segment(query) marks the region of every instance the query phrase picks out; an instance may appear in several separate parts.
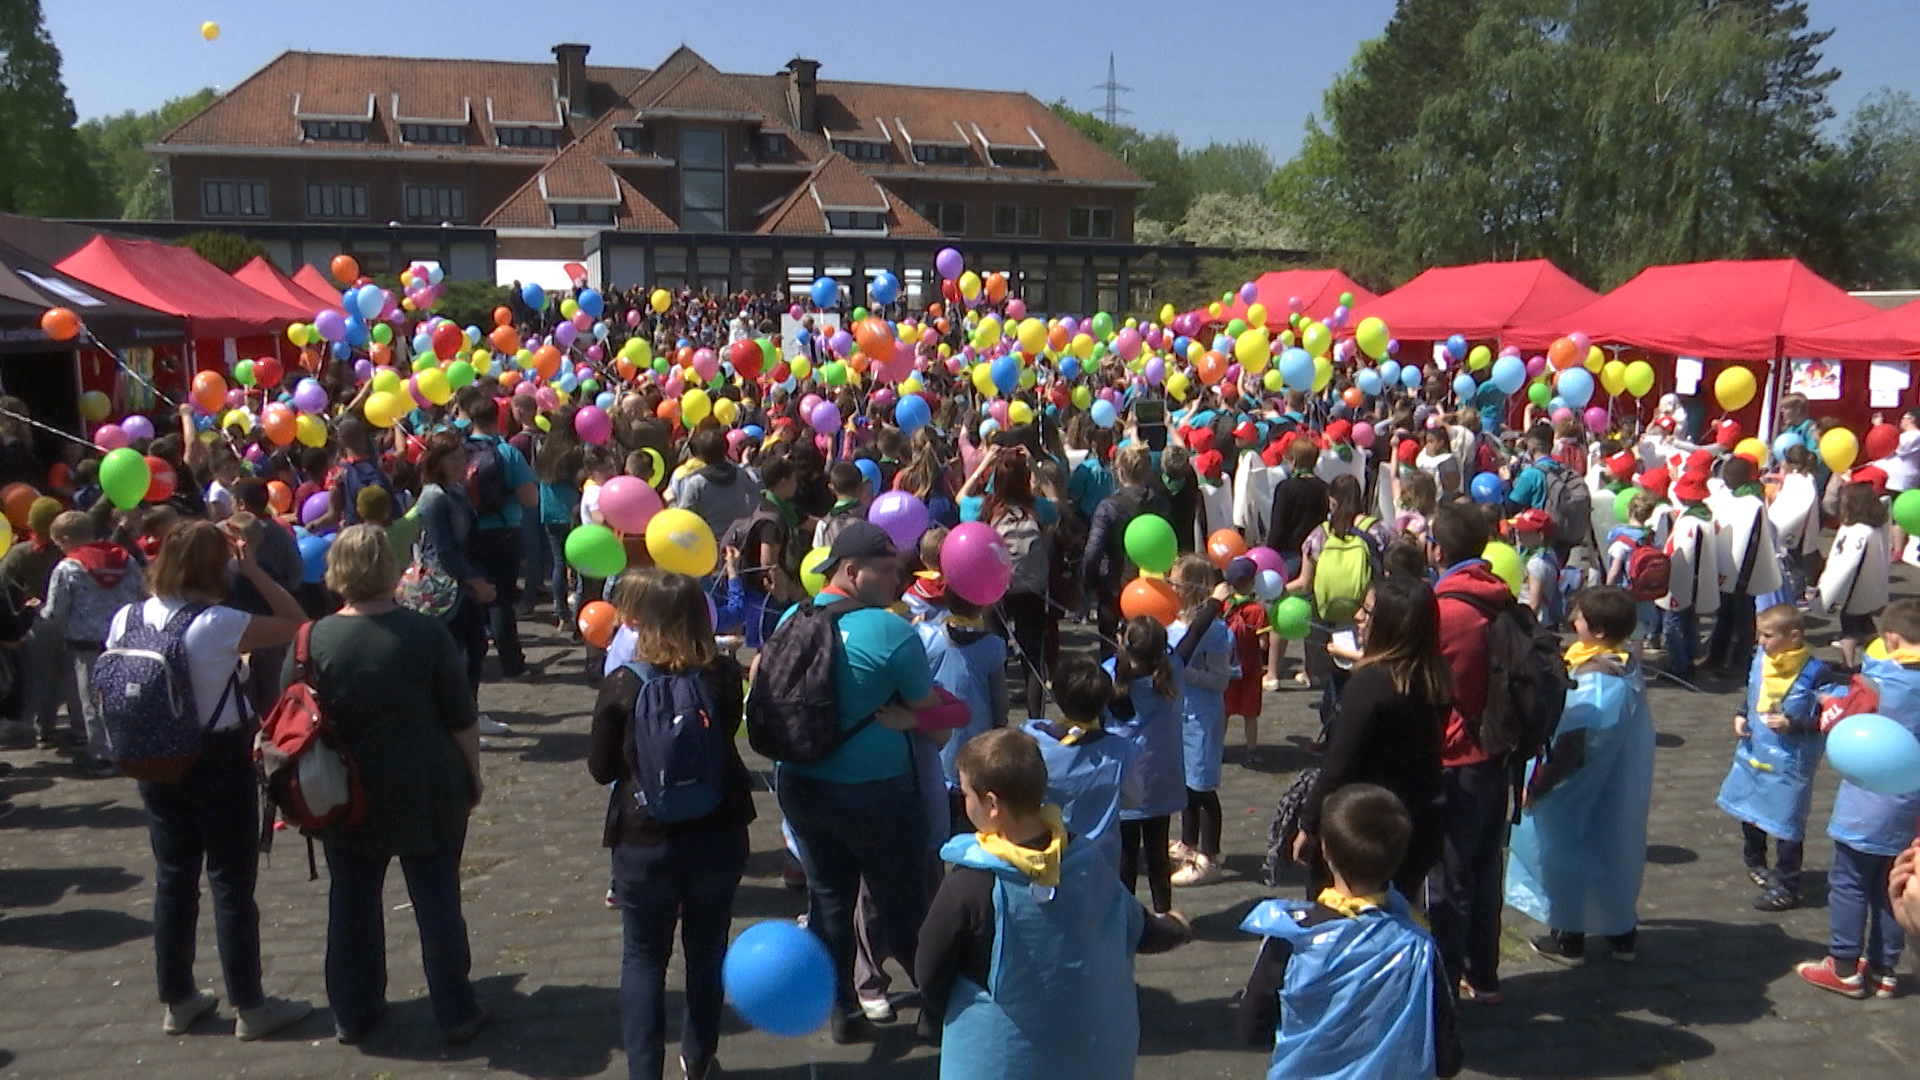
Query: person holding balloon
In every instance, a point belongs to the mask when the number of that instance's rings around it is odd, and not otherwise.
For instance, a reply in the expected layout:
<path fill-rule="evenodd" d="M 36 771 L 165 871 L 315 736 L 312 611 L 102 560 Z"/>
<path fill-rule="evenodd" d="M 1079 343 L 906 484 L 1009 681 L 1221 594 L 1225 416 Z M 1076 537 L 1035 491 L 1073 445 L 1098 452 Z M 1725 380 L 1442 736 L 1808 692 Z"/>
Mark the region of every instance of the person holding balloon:
<path fill-rule="evenodd" d="M 1897 967 L 1906 939 L 1894 916 L 1888 880 L 1895 861 L 1914 841 L 1916 819 L 1920 821 L 1920 600 L 1909 598 L 1892 602 L 1883 613 L 1881 635 L 1888 658 L 1865 660 L 1861 675 L 1878 690 L 1877 713 L 1844 717 L 1828 732 L 1827 757 L 1844 778 L 1835 797 L 1827 833 L 1835 842 L 1829 881 L 1829 953 L 1823 960 L 1799 964 L 1796 970 L 1810 985 L 1851 998 L 1892 997 L 1898 993 Z"/>
<path fill-rule="evenodd" d="M 1837 531 L 1817 587 L 1818 611 L 1839 613 L 1839 633 L 1835 642 L 1847 667 L 1858 667 L 1863 646 L 1875 637 L 1875 619 L 1890 599 L 1890 554 L 1887 534 L 1888 508 L 1871 483 L 1856 482 L 1864 470 L 1856 470 L 1841 495 L 1841 528 Z"/>
<path fill-rule="evenodd" d="M 416 508 L 422 524 L 416 565 L 451 579 L 460 585 L 460 596 L 445 616 L 451 633 L 463 649 L 470 687 L 476 699 L 485 652 L 486 608 L 498 595 L 482 569 L 469 557 L 469 545 L 475 529 L 475 512 L 467 497 L 467 447 L 464 439 L 454 432 L 440 432 L 429 437 L 419 467 L 424 484 Z"/>

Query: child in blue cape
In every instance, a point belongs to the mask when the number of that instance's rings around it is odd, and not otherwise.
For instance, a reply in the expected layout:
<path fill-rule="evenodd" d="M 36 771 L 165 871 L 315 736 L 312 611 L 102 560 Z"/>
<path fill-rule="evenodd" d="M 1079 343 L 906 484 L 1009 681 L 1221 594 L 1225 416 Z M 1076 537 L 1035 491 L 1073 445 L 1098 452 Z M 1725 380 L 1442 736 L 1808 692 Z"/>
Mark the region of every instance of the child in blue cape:
<path fill-rule="evenodd" d="M 1756 625 L 1757 650 L 1750 675 L 1745 703 L 1732 722 L 1738 744 L 1716 805 L 1740 821 L 1744 843 L 1743 859 L 1749 876 L 1763 890 L 1752 904 L 1757 910 L 1783 912 L 1798 905 L 1805 837 L 1815 776 L 1825 742 L 1819 728 L 1820 688 L 1833 682 L 1837 669 L 1812 657 L 1805 640 L 1806 618 L 1792 605 L 1776 605 L 1759 614 Z M 1774 839 L 1775 861 L 1772 873 L 1768 868 L 1768 838 Z"/>
<path fill-rule="evenodd" d="M 929 605 L 916 617 L 915 629 L 926 650 L 935 683 L 968 705 L 970 720 L 966 727 L 954 731 L 940 752 L 943 777 L 954 810 L 947 816 L 956 823 L 961 819 L 956 759 L 967 741 L 996 728 L 1005 727 L 1009 703 L 1009 690 L 1005 672 L 1008 649 L 1006 639 L 986 626 L 981 606 L 970 603 L 950 590 L 942 590 L 939 605 Z"/>
<path fill-rule="evenodd" d="M 1837 792 L 1827 834 L 1836 842 L 1829 877 L 1830 938 L 1827 958 L 1798 965 L 1797 972 L 1812 985 L 1853 998 L 1894 998 L 1898 990 L 1896 968 L 1904 946 L 1904 932 L 1895 919 L 1889 895 L 1889 875 L 1896 857 L 1913 842 L 1920 813 L 1920 791 L 1894 796 L 1877 794 L 1844 779 Z M 1881 637 L 1888 653 L 1885 660 L 1867 659 L 1860 674 L 1879 693 L 1878 713 L 1894 720 L 1920 737 L 1920 600 L 1909 598 L 1890 603 L 1883 613 Z"/>
<path fill-rule="evenodd" d="M 1239 1031 L 1248 1044 L 1273 1047 L 1268 1080 L 1309 1077 L 1365 1080 L 1455 1076 L 1462 1067 L 1463 1053 L 1455 1025 L 1454 1003 L 1434 941 L 1389 882 L 1404 855 L 1411 832 L 1411 816 L 1392 791 L 1364 782 L 1337 789 L 1324 803 L 1319 838 L 1332 883 L 1313 904 L 1273 899 L 1255 906 L 1240 928 L 1266 937 L 1237 1010 Z"/>
<path fill-rule="evenodd" d="M 920 931 L 915 966 L 928 1017 L 942 1021 L 941 1077 L 953 1080 L 1059 1080 L 1064 1077 L 1131 1078 L 1139 1037 L 1133 954 L 1167 951 L 1190 939 L 1190 929 L 1175 915 L 1150 915 L 1123 890 L 1105 854 L 1068 833 L 1059 808 L 1043 804 L 1049 777 L 1035 738 L 1020 730 L 999 729 L 970 740 L 957 760 L 966 811 L 977 832 L 950 839 L 940 856 L 955 867 L 944 879 Z"/>
<path fill-rule="evenodd" d="M 1173 883 L 1183 888 L 1218 882 L 1223 873 L 1220 860 L 1222 813 L 1218 792 L 1223 761 L 1226 718 L 1224 692 L 1234 677 L 1232 634 L 1219 612 L 1228 592 L 1210 561 L 1203 555 L 1184 555 L 1174 564 L 1169 579 L 1182 604 L 1182 615 L 1169 630 L 1169 641 L 1182 661 L 1182 721 L 1187 808 L 1183 814 L 1179 853 L 1188 863 L 1173 874 Z"/>
<path fill-rule="evenodd" d="M 1654 732 L 1639 662 L 1626 650 L 1637 624 L 1636 603 L 1624 589 L 1602 585 L 1575 594 L 1570 620 L 1578 639 L 1566 652 L 1568 670 L 1578 681 L 1567 695 L 1565 710 L 1549 754 L 1535 768 L 1522 794 L 1523 817 L 1509 840 L 1506 903 L 1549 927 L 1549 933 L 1532 940 L 1533 949 L 1547 959 L 1573 966 L 1584 962 L 1586 934 L 1606 935 L 1615 960 L 1632 961 L 1635 951 L 1638 898 L 1645 866 L 1646 832 L 1653 779 Z"/>
<path fill-rule="evenodd" d="M 1144 864 L 1153 911 L 1160 915 L 1172 911 L 1172 861 L 1169 846 L 1171 816 L 1186 806 L 1183 767 L 1180 666 L 1169 656 L 1166 629 L 1151 617 L 1137 616 L 1122 624 L 1116 655 L 1104 662 L 1115 689 L 1108 709 L 1114 719 L 1107 729 L 1129 741 L 1135 749 L 1134 770 L 1140 779 L 1141 804 L 1120 809 L 1120 878 L 1130 894 L 1135 892 L 1140 867 Z"/>
<path fill-rule="evenodd" d="M 1025 727 L 1039 745 L 1048 772 L 1047 801 L 1061 808 L 1068 831 L 1077 839 L 1099 848 L 1117 869 L 1121 855 L 1119 817 L 1122 807 L 1140 805 L 1143 800 L 1140 778 L 1133 766 L 1136 752 L 1129 740 L 1105 732 L 1101 720 L 1114 694 L 1113 681 L 1095 661 L 1084 657 L 1063 658 L 1054 674 L 1052 689 L 1063 720 L 1032 719 Z"/>

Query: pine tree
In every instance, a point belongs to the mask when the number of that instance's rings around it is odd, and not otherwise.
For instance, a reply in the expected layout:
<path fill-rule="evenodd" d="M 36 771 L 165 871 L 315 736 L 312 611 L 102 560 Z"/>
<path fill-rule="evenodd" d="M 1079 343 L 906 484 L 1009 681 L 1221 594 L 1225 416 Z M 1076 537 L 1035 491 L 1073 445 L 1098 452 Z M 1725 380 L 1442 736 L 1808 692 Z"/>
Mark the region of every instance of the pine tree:
<path fill-rule="evenodd" d="M 61 57 L 46 31 L 39 0 L 0 0 L 0 211 L 45 216 L 95 216 L 111 209 L 75 130 L 76 113 L 60 75 Z"/>

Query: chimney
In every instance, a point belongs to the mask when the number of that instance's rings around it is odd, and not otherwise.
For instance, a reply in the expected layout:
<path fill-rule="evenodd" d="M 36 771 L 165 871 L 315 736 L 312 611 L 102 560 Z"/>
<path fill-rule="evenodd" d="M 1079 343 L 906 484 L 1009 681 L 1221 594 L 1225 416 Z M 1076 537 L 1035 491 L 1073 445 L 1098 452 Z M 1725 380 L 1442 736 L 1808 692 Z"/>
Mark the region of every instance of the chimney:
<path fill-rule="evenodd" d="M 586 59 L 590 46 L 586 44 L 558 44 L 551 49 L 556 61 L 556 84 L 559 96 L 567 102 L 567 114 L 575 117 L 590 118 L 593 112 L 586 72 Z"/>
<path fill-rule="evenodd" d="M 785 67 L 788 74 L 788 100 L 795 124 L 801 130 L 817 134 L 820 130 L 817 105 L 817 74 L 821 62 L 796 57 Z"/>

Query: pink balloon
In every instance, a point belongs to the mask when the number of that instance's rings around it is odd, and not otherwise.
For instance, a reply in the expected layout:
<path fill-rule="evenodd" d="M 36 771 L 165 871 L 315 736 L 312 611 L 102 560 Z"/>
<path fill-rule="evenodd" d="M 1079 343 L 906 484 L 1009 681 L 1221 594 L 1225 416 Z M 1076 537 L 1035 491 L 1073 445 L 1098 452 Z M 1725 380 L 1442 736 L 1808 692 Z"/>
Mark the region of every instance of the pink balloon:
<path fill-rule="evenodd" d="M 1129 327 L 1121 330 L 1114 338 L 1113 351 L 1125 360 L 1131 361 L 1139 356 L 1143 343 L 1143 339 L 1137 330 Z"/>
<path fill-rule="evenodd" d="M 680 397 L 684 391 L 685 387 L 684 381 L 680 375 L 676 374 L 668 378 L 662 386 L 663 391 L 667 397 L 676 399 Z"/>
<path fill-rule="evenodd" d="M 1253 561 L 1258 569 L 1262 571 L 1270 570 L 1278 574 L 1285 571 L 1284 561 L 1278 552 L 1269 547 L 1259 546 L 1248 550 L 1245 556 Z"/>
<path fill-rule="evenodd" d="M 692 367 L 703 381 L 711 381 L 718 373 L 718 357 L 712 349 L 703 347 L 695 352 L 692 359 Z"/>
<path fill-rule="evenodd" d="M 1553 410 L 1549 418 L 1553 423 L 1557 424 L 1574 417 L 1573 410 L 1564 407 Z"/>
<path fill-rule="evenodd" d="M 1546 368 L 1547 362 L 1545 356 L 1535 356 L 1526 360 L 1526 371 L 1529 378 L 1536 378 L 1543 374 Z"/>
<path fill-rule="evenodd" d="M 600 487 L 600 511 L 607 524 L 619 532 L 631 535 L 643 534 L 648 523 L 663 507 L 659 495 L 643 479 L 621 475 L 612 478 Z"/>
<path fill-rule="evenodd" d="M 519 396 L 532 397 L 536 392 L 536 386 L 530 381 L 522 380 L 515 385 L 514 390 L 515 396 Z"/>
<path fill-rule="evenodd" d="M 803 396 L 800 402 L 800 414 L 804 417 L 811 417 L 815 409 L 823 400 L 819 395 L 810 393 Z"/>
<path fill-rule="evenodd" d="M 93 437 L 95 443 L 102 448 L 110 451 L 128 446 L 132 440 L 125 430 L 118 424 L 106 423 L 99 426 L 96 430 Z"/>
<path fill-rule="evenodd" d="M 642 319 L 640 312 L 636 309 L 629 309 L 626 314 L 626 323 L 631 328 L 637 328 Z"/>
<path fill-rule="evenodd" d="M 1027 310 L 1023 299 L 1017 297 L 1008 299 L 1006 305 L 1006 314 L 1009 319 L 1020 320 L 1026 318 Z"/>
<path fill-rule="evenodd" d="M 1583 361 L 1592 344 L 1589 336 L 1585 333 L 1576 331 L 1568 336 L 1577 348 L 1579 355 Z"/>
<path fill-rule="evenodd" d="M 559 404 L 558 398 L 554 391 L 551 387 L 540 387 L 535 393 L 535 399 L 540 409 L 544 411 L 550 411 L 556 409 Z"/>
<path fill-rule="evenodd" d="M 1003 399 L 997 399 L 989 404 L 988 411 L 990 418 L 1003 427 L 1009 425 L 1009 404 Z"/>
<path fill-rule="evenodd" d="M 1362 421 L 1353 425 L 1351 436 L 1353 443 L 1360 448 L 1371 448 L 1375 441 L 1375 431 L 1371 423 Z"/>
<path fill-rule="evenodd" d="M 592 404 L 577 410 L 574 419 L 575 432 L 586 442 L 595 445 L 604 444 L 611 436 L 611 420 L 602 409 Z"/>
<path fill-rule="evenodd" d="M 729 429 L 726 436 L 729 452 L 736 458 L 739 454 L 742 447 L 750 438 L 746 431 L 740 428 Z"/>
<path fill-rule="evenodd" d="M 969 602 L 984 605 L 996 603 L 1004 596 L 1011 581 L 1012 565 L 1009 549 L 992 527 L 980 522 L 966 522 L 951 530 L 942 544 L 940 555 L 940 566 L 948 587 Z"/>
<path fill-rule="evenodd" d="M 1599 406 L 1593 406 L 1586 409 L 1583 415 L 1584 421 L 1589 430 L 1596 434 L 1602 433 L 1607 430 L 1610 418 L 1606 409 Z"/>

